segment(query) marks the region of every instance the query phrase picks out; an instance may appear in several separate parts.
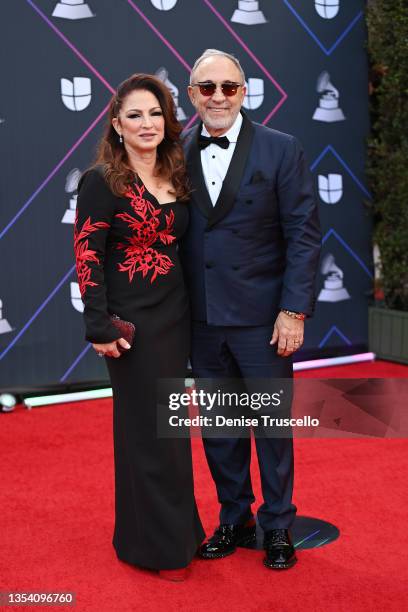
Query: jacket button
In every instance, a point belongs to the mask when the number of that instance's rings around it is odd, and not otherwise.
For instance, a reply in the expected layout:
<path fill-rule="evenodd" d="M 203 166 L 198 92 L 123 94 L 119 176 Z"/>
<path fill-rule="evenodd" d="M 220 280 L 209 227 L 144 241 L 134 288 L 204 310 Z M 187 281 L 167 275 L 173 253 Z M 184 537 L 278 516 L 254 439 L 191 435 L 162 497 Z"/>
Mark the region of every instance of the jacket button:
<path fill-rule="evenodd" d="M 211 262 L 206 262 L 205 265 L 206 268 L 208 269 L 212 268 L 214 264 Z"/>
<path fill-rule="evenodd" d="M 253 200 L 251 199 L 247 199 L 246 202 L 246 204 L 252 204 L 253 202 Z"/>
<path fill-rule="evenodd" d="M 239 270 L 240 268 L 240 266 L 235 264 L 233 266 L 232 264 L 232 269 L 235 270 Z"/>
<path fill-rule="evenodd" d="M 232 228 L 231 231 L 233 234 L 238 234 L 239 230 L 236 228 Z"/>

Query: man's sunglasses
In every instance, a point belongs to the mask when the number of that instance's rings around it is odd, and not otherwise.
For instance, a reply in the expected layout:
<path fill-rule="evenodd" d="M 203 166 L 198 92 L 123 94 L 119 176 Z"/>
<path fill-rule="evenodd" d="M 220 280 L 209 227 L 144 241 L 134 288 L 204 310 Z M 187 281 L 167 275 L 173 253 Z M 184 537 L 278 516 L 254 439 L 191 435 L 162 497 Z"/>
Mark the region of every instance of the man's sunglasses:
<path fill-rule="evenodd" d="M 217 86 L 214 82 L 203 82 L 201 83 L 192 84 L 191 87 L 199 87 L 200 93 L 204 96 L 209 97 L 215 94 Z M 243 85 L 239 83 L 229 82 L 220 84 L 223 95 L 231 97 L 237 94 L 238 88 Z"/>

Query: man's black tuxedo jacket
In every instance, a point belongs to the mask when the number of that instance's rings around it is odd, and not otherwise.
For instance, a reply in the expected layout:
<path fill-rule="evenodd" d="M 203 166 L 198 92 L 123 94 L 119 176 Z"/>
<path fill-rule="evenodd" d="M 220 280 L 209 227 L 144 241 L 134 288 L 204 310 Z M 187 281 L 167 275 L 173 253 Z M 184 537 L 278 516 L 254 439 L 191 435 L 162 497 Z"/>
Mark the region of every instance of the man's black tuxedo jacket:
<path fill-rule="evenodd" d="M 320 250 L 321 236 L 313 185 L 300 145 L 294 137 L 252 122 L 243 114 L 244 119 L 231 163 L 216 205 L 212 205 L 204 180 L 197 141 L 202 124 L 187 131 L 184 142 L 188 170 L 193 190 L 190 208 L 190 226 L 181 244 L 180 252 L 190 293 L 193 319 L 219 326 L 260 326 L 273 324 L 280 307 L 312 315 L 315 299 L 315 278 Z"/>

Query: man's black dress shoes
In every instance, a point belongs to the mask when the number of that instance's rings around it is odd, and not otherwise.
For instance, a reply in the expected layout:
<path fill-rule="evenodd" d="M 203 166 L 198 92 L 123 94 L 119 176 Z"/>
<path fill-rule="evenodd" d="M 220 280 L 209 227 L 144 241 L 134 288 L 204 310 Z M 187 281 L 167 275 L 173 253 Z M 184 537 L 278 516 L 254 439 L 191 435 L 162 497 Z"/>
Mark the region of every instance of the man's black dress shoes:
<path fill-rule="evenodd" d="M 243 525 L 225 524 L 221 524 L 215 531 L 213 536 L 204 544 L 199 549 L 198 553 L 201 558 L 208 559 L 213 559 L 225 557 L 235 552 L 237 546 L 250 544 L 256 540 L 256 525 L 254 519 L 252 519 Z"/>
<path fill-rule="evenodd" d="M 264 541 L 264 547 L 266 551 L 266 555 L 264 559 L 264 564 L 267 568 L 274 569 L 289 569 L 295 564 L 297 560 L 295 552 L 289 533 L 287 529 L 275 529 L 265 532 Z"/>

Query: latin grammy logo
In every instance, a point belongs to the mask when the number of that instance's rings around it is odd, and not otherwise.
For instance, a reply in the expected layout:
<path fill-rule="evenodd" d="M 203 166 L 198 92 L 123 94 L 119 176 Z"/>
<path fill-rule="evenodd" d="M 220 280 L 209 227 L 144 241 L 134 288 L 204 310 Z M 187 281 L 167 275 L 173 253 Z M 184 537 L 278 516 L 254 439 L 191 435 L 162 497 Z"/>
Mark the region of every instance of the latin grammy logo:
<path fill-rule="evenodd" d="M 61 96 L 64 104 L 70 111 L 81 111 L 88 107 L 91 101 L 91 80 L 86 77 L 74 77 L 72 82 L 71 80 L 65 78 L 61 78 Z"/>
<path fill-rule="evenodd" d="M 79 181 L 81 177 L 81 171 L 77 168 L 73 168 L 66 177 L 65 192 L 72 195 L 69 202 L 69 206 L 66 210 L 60 223 L 69 224 L 74 224 L 75 220 L 77 201 L 77 190 Z"/>
<path fill-rule="evenodd" d="M 259 2 L 255 0 L 238 0 L 238 8 L 234 12 L 231 21 L 237 23 L 247 25 L 256 25 L 268 22 L 267 21 L 263 13 L 259 8 Z"/>
<path fill-rule="evenodd" d="M 170 91 L 172 95 L 176 108 L 176 112 L 177 120 L 180 121 L 187 119 L 187 116 L 181 106 L 179 106 L 179 89 L 169 80 L 168 76 L 168 72 L 166 68 L 162 67 L 156 71 L 155 76 L 161 80 L 167 87 Z"/>
<path fill-rule="evenodd" d="M 94 17 L 94 16 L 85 0 L 60 0 L 56 5 L 52 14 L 53 17 L 75 20 Z"/>
<path fill-rule="evenodd" d="M 317 121 L 328 122 L 333 122 L 342 121 L 346 119 L 339 105 L 339 92 L 330 81 L 330 75 L 327 71 L 323 71 L 318 78 L 316 90 L 320 95 L 318 108 L 314 111 L 313 119 Z"/>
<path fill-rule="evenodd" d="M 335 264 L 335 259 L 333 255 L 329 253 L 323 258 L 321 266 L 321 273 L 326 277 L 324 281 L 324 286 L 321 290 L 317 299 L 317 301 L 324 302 L 337 302 L 350 299 L 351 297 L 347 290 L 343 285 L 343 279 L 344 275 L 342 270 Z"/>
<path fill-rule="evenodd" d="M 328 174 L 327 177 L 323 175 L 318 175 L 318 185 L 319 195 L 322 201 L 327 204 L 335 204 L 339 202 L 342 197 L 343 193 L 343 180 L 341 174 Z"/>
<path fill-rule="evenodd" d="M 8 333 L 9 332 L 13 331 L 13 329 L 8 322 L 7 319 L 3 318 L 3 302 L 0 298 L 0 334 Z"/>

